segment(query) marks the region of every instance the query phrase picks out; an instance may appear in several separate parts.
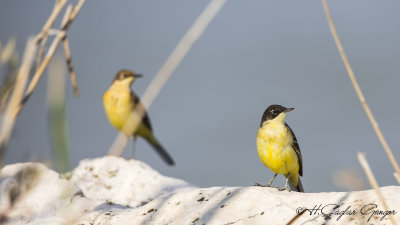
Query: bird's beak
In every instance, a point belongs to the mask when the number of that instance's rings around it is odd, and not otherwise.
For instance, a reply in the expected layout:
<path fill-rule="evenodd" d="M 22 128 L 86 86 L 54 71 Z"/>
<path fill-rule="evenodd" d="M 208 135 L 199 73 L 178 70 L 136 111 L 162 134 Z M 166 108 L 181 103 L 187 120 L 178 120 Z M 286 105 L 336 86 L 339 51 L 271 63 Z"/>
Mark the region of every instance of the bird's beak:
<path fill-rule="evenodd" d="M 144 75 L 140 74 L 134 74 L 134 77 L 136 78 L 140 78 Z"/>
<path fill-rule="evenodd" d="M 284 111 L 287 112 L 289 112 L 295 109 L 293 108 L 288 108 Z"/>

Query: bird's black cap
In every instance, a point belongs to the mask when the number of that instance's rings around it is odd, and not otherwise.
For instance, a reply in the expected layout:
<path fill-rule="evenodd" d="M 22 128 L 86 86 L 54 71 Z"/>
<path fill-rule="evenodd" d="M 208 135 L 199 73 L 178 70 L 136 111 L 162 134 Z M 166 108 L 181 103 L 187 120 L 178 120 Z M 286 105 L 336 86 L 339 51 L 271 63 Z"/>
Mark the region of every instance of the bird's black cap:
<path fill-rule="evenodd" d="M 280 114 L 284 112 L 288 112 L 293 110 L 295 108 L 287 108 L 283 106 L 275 104 L 268 106 L 267 108 L 264 112 L 262 117 L 261 124 L 261 126 L 264 121 L 273 119 L 279 115 Z"/>
<path fill-rule="evenodd" d="M 124 69 L 119 71 L 118 71 L 113 81 L 120 80 L 122 80 L 126 78 L 131 77 L 138 78 L 143 76 L 141 74 L 137 74 L 134 72 L 130 70 Z"/>

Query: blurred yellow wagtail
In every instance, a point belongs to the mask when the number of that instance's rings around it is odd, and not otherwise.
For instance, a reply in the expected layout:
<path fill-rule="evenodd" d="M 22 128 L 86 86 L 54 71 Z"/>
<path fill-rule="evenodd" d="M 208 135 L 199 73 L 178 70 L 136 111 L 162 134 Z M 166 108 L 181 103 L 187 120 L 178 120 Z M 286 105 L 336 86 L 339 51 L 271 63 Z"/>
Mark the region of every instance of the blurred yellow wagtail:
<path fill-rule="evenodd" d="M 132 112 L 137 109 L 138 106 L 143 107 L 138 96 L 130 89 L 131 84 L 138 78 L 142 76 L 129 70 L 120 70 L 116 75 L 109 89 L 105 93 L 103 97 L 103 103 L 106 114 L 111 124 L 120 131 L 122 130 L 125 124 L 132 115 Z M 145 112 L 140 124 L 133 133 L 125 133 L 125 135 L 134 137 L 133 138 L 134 143 L 137 136 L 140 136 L 148 142 L 168 165 L 174 165 L 174 161 L 171 157 L 161 145 L 154 135 L 152 129 L 149 118 L 146 112 Z"/>

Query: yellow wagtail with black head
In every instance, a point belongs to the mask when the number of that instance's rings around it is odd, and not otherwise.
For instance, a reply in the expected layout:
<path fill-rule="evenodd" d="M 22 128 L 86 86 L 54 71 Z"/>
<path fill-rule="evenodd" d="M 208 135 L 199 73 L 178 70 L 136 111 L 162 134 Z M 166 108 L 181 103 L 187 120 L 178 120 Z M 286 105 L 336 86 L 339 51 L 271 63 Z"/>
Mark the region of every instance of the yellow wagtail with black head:
<path fill-rule="evenodd" d="M 286 108 L 280 105 L 270 105 L 265 111 L 262 117 L 260 126 L 257 133 L 257 147 L 258 155 L 263 164 L 275 173 L 272 179 L 266 186 L 270 187 L 272 183 L 278 174 L 283 174 L 286 178 L 286 183 L 284 187 L 278 190 L 288 190 L 288 183 L 290 188 L 299 192 L 304 192 L 304 190 L 299 175 L 302 176 L 303 172 L 302 157 L 298 143 L 294 133 L 285 121 L 287 112 L 291 111 L 295 108 Z M 255 184 L 259 187 L 263 185 Z"/>
<path fill-rule="evenodd" d="M 132 112 L 137 109 L 138 106 L 143 107 L 138 96 L 130 89 L 131 84 L 135 81 L 135 79 L 143 76 L 132 71 L 128 70 L 120 70 L 116 75 L 110 87 L 103 96 L 103 103 L 106 114 L 111 124 L 117 129 L 121 131 L 128 119 L 132 116 Z M 133 133 L 125 133 L 128 137 L 133 135 L 133 141 L 135 142 L 136 137 L 139 136 L 143 137 L 156 151 L 168 165 L 174 165 L 174 161 L 171 157 L 161 145 L 154 135 L 152 129 L 149 118 L 146 112 L 145 112 L 140 124 Z"/>

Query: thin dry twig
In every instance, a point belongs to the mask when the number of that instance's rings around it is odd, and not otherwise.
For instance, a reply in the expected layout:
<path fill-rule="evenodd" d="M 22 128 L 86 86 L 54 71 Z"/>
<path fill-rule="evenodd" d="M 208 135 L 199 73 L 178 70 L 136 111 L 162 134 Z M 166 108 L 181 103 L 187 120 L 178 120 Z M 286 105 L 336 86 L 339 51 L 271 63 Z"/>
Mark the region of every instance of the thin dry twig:
<path fill-rule="evenodd" d="M 45 48 L 49 37 L 49 32 L 59 14 L 60 13 L 67 2 L 67 0 L 62 0 L 64 1 L 55 1 L 55 4 L 52 13 L 49 17 L 46 23 L 43 27 L 41 32 L 37 35 L 36 39 L 39 44 L 40 42 L 40 46 L 37 58 L 37 70 L 41 64 L 44 53 Z M 68 7 L 64 15 L 64 19 L 65 19 L 65 15 L 70 14 L 70 11 L 68 11 Z"/>
<path fill-rule="evenodd" d="M 71 15 L 71 13 L 73 9 L 73 5 L 71 4 L 69 4 L 66 9 L 61 23 L 61 27 L 64 27 L 68 22 Z"/>
<path fill-rule="evenodd" d="M 379 186 L 373 174 L 365 157 L 365 154 L 358 152 L 357 155 L 359 161 L 367 177 L 370 184 L 373 188 L 376 194 L 381 202 L 383 206 L 386 211 L 389 211 L 389 208 L 382 194 L 379 189 Z M 393 225 L 397 225 L 396 224 L 392 216 L 393 215 L 388 215 L 389 219 Z"/>
<path fill-rule="evenodd" d="M 144 115 L 145 109 L 149 109 L 153 101 L 182 60 L 210 23 L 224 5 L 227 0 L 211 0 L 211 1 L 183 37 L 154 78 L 146 90 L 142 98 L 143 108 L 139 108 L 138 112 L 132 113 L 132 122 L 126 122 L 122 131 L 135 131 Z M 115 155 L 121 155 L 123 151 L 122 144 L 126 138 L 124 132 L 120 132 L 110 149 L 108 154 Z"/>
<path fill-rule="evenodd" d="M 17 116 L 21 110 L 33 92 L 42 76 L 44 71 L 49 63 L 62 39 L 65 37 L 66 33 L 65 31 L 60 31 L 57 35 L 50 47 L 42 63 L 38 68 L 35 73 L 29 85 L 25 95 L 19 106 L 17 112 L 16 110 Z"/>
<path fill-rule="evenodd" d="M 0 132 L 0 163 L 4 153 L 4 149 L 11 135 L 11 132 L 14 126 L 17 113 L 16 112 L 23 96 L 24 89 L 26 85 L 28 79 L 29 73 L 37 47 L 34 40 L 30 38 L 27 42 L 26 45 L 22 63 L 17 75 L 14 88 L 7 107 L 5 111 L 3 116 L 2 121 Z"/>
<path fill-rule="evenodd" d="M 3 113 L 10 96 L 14 87 L 15 82 L 17 73 L 18 63 L 18 55 L 15 51 L 16 43 L 16 39 L 14 38 L 10 38 L 5 46 L 1 46 L 1 41 L 0 44 L 0 66 L 5 65 L 7 65 L 7 71 L 4 77 L 3 81 L 0 85 L 0 114 Z"/>
<path fill-rule="evenodd" d="M 193 45 L 198 39 L 212 20 L 217 14 L 223 6 L 227 0 L 212 0 L 197 19 L 192 26 L 186 33 L 173 51 L 150 84 L 143 95 L 142 102 L 145 108 L 148 109 L 165 84 L 182 60 L 186 55 Z"/>
<path fill-rule="evenodd" d="M 67 2 L 67 0 L 57 0 L 59 1 L 55 1 L 55 5 L 51 14 L 43 27 L 41 31 L 36 37 L 36 42 L 39 43 L 47 34 L 53 25 L 56 19 L 64 7 Z"/>
<path fill-rule="evenodd" d="M 40 33 L 36 36 L 36 42 L 41 44 L 40 45 L 40 46 L 37 58 L 37 69 L 40 67 L 44 53 L 45 48 L 49 37 L 49 31 L 53 25 L 56 19 L 61 12 L 67 2 L 67 0 L 63 0 L 61 1 L 55 1 L 55 4 L 52 12 L 42 29 Z"/>
<path fill-rule="evenodd" d="M 68 70 L 70 75 L 71 85 L 72 85 L 75 97 L 79 97 L 80 94 L 76 77 L 76 75 L 72 61 L 71 56 L 68 39 L 65 37 L 62 41 L 66 59 L 67 65 Z"/>
<path fill-rule="evenodd" d="M 394 176 L 398 182 L 399 184 L 400 182 L 400 175 L 396 173 L 393 173 Z"/>
<path fill-rule="evenodd" d="M 72 62 L 69 44 L 67 37 L 68 36 L 65 36 L 62 41 L 67 64 L 67 66 L 70 76 L 71 83 L 73 88 L 75 97 L 78 97 L 79 95 L 79 91 L 73 64 Z M 62 28 L 66 27 L 70 20 L 73 7 L 71 3 L 67 8 L 62 22 L 61 25 Z"/>
<path fill-rule="evenodd" d="M 396 173 L 400 176 L 400 168 L 396 160 L 393 155 L 391 150 L 382 133 L 368 105 L 359 85 L 345 53 L 344 49 L 340 41 L 329 10 L 326 0 L 322 0 L 323 7 L 328 21 L 331 32 L 334 39 L 339 52 L 347 71 L 354 88 L 365 111 L 374 129 L 376 134 L 388 156 L 389 159 L 395 169 Z"/>
<path fill-rule="evenodd" d="M 70 14 L 68 19 L 64 16 L 62 27 L 53 41 L 47 53 L 45 58 L 41 64 L 36 71 L 31 81 L 25 94 L 24 98 L 19 107 L 17 114 L 19 113 L 25 104 L 32 94 L 36 87 L 43 74 L 43 73 L 54 54 L 59 44 L 66 36 L 66 32 L 69 27 L 83 5 L 86 0 L 80 0 L 74 8 L 72 12 L 67 10 L 66 14 Z M 46 25 L 43 29 L 47 29 L 46 33 L 48 33 L 50 29 L 48 30 Z M 72 80 L 76 83 L 76 78 L 72 76 Z M 77 83 L 74 87 L 74 83 L 73 85 L 75 90 L 77 87 Z M 37 38 L 44 32 L 42 31 Z M 54 7 L 57 8 L 59 7 Z"/>
<path fill-rule="evenodd" d="M 75 6 L 70 15 L 68 20 L 63 24 L 62 30 L 67 30 L 70 26 L 72 22 L 75 18 L 81 9 L 86 0 L 79 0 L 79 1 Z"/>
<path fill-rule="evenodd" d="M 296 220 L 297 222 L 298 218 L 300 218 L 306 211 L 306 209 L 303 209 L 303 210 L 292 218 L 286 225 L 292 225 Z"/>
<path fill-rule="evenodd" d="M 0 65 L 4 64 L 5 63 L 10 61 L 15 53 L 16 43 L 16 39 L 14 38 L 10 38 L 5 46 L 2 49 L 1 42 L 0 43 Z"/>
<path fill-rule="evenodd" d="M 38 69 L 42 61 L 45 49 L 45 47 L 48 41 L 49 37 L 48 33 L 47 35 L 44 36 L 40 43 L 40 47 L 38 53 L 36 63 L 36 69 Z"/>
<path fill-rule="evenodd" d="M 85 1 L 86 0 L 80 0 L 72 10 L 70 6 L 66 11 L 61 26 L 62 30 L 56 32 L 56 36 L 47 52 L 43 62 L 41 60 L 48 37 L 53 31 L 51 29 L 55 21 L 67 2 L 67 0 L 57 0 L 55 4 L 52 12 L 39 34 L 35 37 L 30 45 L 26 47 L 24 61 L 19 70 L 16 82 L 15 83 L 15 88 L 6 108 L 2 121 L 0 133 L 0 163 L 2 158 L 1 157 L 4 152 L 4 148 L 7 144 L 13 128 L 16 119 L 21 110 L 35 89 L 38 83 L 61 41 L 63 41 L 64 48 L 69 59 L 68 64 L 70 71 L 72 67 L 68 43 L 65 38 L 67 29 L 68 29 L 82 7 Z M 38 63 L 37 68 L 24 96 L 23 91 L 25 90 L 28 79 L 29 71 L 32 65 L 34 55 L 29 55 L 35 53 L 40 42 L 41 44 L 38 54 Z M 75 72 L 71 76 L 72 84 L 76 94 L 77 86 Z"/>

